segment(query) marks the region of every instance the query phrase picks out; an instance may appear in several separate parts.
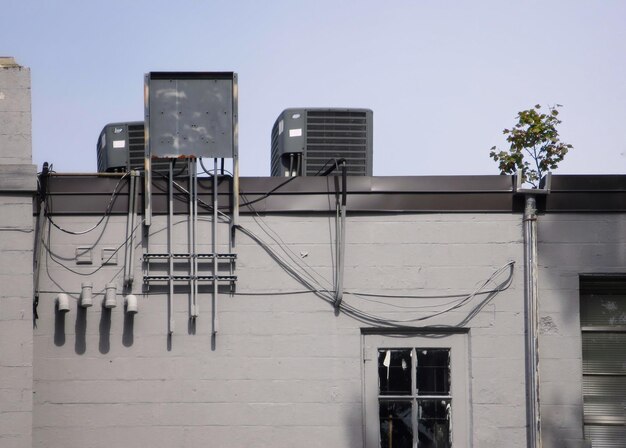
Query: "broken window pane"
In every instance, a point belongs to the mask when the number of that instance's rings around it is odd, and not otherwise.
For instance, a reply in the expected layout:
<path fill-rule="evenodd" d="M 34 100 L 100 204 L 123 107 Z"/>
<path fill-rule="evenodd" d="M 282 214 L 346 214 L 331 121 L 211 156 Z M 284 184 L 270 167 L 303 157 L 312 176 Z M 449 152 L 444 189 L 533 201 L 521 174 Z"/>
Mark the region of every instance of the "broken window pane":
<path fill-rule="evenodd" d="M 412 366 L 411 359 L 411 349 L 378 349 L 378 361 L 379 381 L 380 395 L 408 395 L 412 393 L 411 382 L 411 370 Z"/>
<path fill-rule="evenodd" d="M 448 448 L 451 446 L 450 439 L 450 402 L 447 400 L 420 400 L 418 403 L 418 446 L 421 448 Z"/>
<path fill-rule="evenodd" d="M 449 395 L 450 391 L 449 349 L 418 349 L 416 351 L 416 383 L 418 395 Z"/>
<path fill-rule="evenodd" d="M 381 448 L 411 448 L 413 445 L 413 434 L 412 423 L 413 419 L 411 401 L 381 401 L 379 408 Z"/>

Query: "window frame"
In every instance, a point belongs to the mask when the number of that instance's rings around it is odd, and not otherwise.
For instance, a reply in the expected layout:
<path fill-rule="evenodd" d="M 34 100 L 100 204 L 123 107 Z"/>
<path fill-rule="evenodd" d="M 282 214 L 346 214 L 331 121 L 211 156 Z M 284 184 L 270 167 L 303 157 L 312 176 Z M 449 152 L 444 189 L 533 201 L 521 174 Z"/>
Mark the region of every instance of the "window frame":
<path fill-rule="evenodd" d="M 362 337 L 363 359 L 363 400 L 364 446 L 368 448 L 380 448 L 380 426 L 379 407 L 380 399 L 393 399 L 397 396 L 379 395 L 378 349 L 449 349 L 450 363 L 450 395 L 435 397 L 447 400 L 451 403 L 451 416 L 450 429 L 451 447 L 468 447 L 472 445 L 469 439 L 469 373 L 468 332 L 440 332 L 400 333 L 364 333 Z M 412 403 L 432 399 L 431 395 L 425 396 L 420 396 L 412 394 L 401 397 Z M 417 417 L 413 414 L 413 447 L 417 447 Z M 416 371 L 415 358 L 412 358 L 411 374 L 412 382 L 411 389 L 415 391 L 415 380 Z"/>
<path fill-rule="evenodd" d="M 579 312 L 581 336 L 582 388 L 583 416 L 583 431 L 587 439 L 599 442 L 614 441 L 615 437 L 620 438 L 626 426 L 626 417 L 616 417 L 609 414 L 597 415 L 597 412 L 588 412 L 588 406 L 594 402 L 588 399 L 595 397 L 606 398 L 610 396 L 596 393 L 590 395 L 586 395 L 586 384 L 590 383 L 594 384 L 599 378 L 602 383 L 607 378 L 624 377 L 624 373 L 618 372 L 597 371 L 587 370 L 587 363 L 594 358 L 586 358 L 586 336 L 597 335 L 626 335 L 626 326 L 621 324 L 607 325 L 587 322 L 586 312 L 590 311 L 590 307 L 602 307 L 602 300 L 626 295 L 626 276 L 620 275 L 580 275 L 579 280 Z"/>

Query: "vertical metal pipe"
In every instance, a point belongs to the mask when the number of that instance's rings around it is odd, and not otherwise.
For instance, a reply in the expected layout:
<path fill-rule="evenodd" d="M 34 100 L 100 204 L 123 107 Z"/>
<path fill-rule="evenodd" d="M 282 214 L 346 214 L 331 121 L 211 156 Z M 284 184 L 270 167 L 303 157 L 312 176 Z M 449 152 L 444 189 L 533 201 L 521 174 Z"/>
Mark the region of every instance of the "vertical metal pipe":
<path fill-rule="evenodd" d="M 131 171 L 130 175 L 129 184 L 128 205 L 128 209 L 125 244 L 124 263 L 124 277 L 123 281 L 125 286 L 132 284 L 131 273 L 131 248 L 133 245 L 132 237 L 134 226 L 134 200 L 135 182 L 134 171 Z"/>
<path fill-rule="evenodd" d="M 144 225 L 148 228 L 151 224 L 152 211 L 151 196 L 151 185 L 152 181 L 151 174 L 151 160 L 150 137 L 149 129 L 150 117 L 149 87 L 150 81 L 150 75 L 145 73 L 144 80 L 144 162 Z"/>
<path fill-rule="evenodd" d="M 214 157 L 213 186 L 212 190 L 213 198 L 213 216 L 212 231 L 213 273 L 213 288 L 212 303 L 213 307 L 212 324 L 212 333 L 215 335 L 218 331 L 218 283 L 217 276 L 218 278 L 217 237 L 218 211 L 218 188 L 217 175 L 218 159 Z"/>
<path fill-rule="evenodd" d="M 137 214 L 138 192 L 138 179 L 139 173 L 134 170 L 131 173 L 131 180 L 133 187 L 132 197 L 133 203 L 132 202 L 131 227 L 131 231 L 129 245 L 130 249 L 129 260 L 128 284 L 132 285 L 134 278 L 134 233 L 135 227 L 137 220 Z"/>
<path fill-rule="evenodd" d="M 173 334 L 174 330 L 173 307 L 174 282 L 173 249 L 173 171 L 174 159 L 169 159 L 168 192 L 168 223 L 167 227 L 168 261 L 168 284 L 169 288 L 167 305 L 168 311 L 168 335 Z"/>
<path fill-rule="evenodd" d="M 537 217 L 536 200 L 533 195 L 527 195 L 524 214 L 524 264 L 526 329 L 526 384 L 527 406 L 528 448 L 541 448 L 542 444 L 541 437 L 541 425 L 539 395 L 539 366 L 538 343 L 538 330 L 537 317 L 538 313 L 537 250 Z"/>
<path fill-rule="evenodd" d="M 188 252 L 189 256 L 188 260 L 189 266 L 189 286 L 190 290 L 189 295 L 189 317 L 194 319 L 195 315 L 194 277 L 194 256 L 195 252 L 194 231 L 194 216 L 193 205 L 194 195 L 193 164 L 193 158 L 187 159 L 188 179 L 188 212 L 189 210 L 188 219 Z"/>
<path fill-rule="evenodd" d="M 345 243 L 346 221 L 347 195 L 347 169 L 345 159 L 342 164 L 342 180 L 341 203 L 341 220 L 340 229 L 341 233 L 339 241 L 340 241 L 338 264 L 338 271 L 337 292 L 335 305 L 338 309 L 341 304 L 343 296 L 343 283 L 345 259 Z"/>
<path fill-rule="evenodd" d="M 197 247 L 197 223 L 198 219 L 197 208 L 198 197 L 197 188 L 197 159 L 194 158 L 192 162 L 193 182 L 193 195 L 192 202 L 193 212 L 192 227 L 193 249 L 192 258 L 193 256 L 193 314 L 193 318 L 197 318 L 199 314 L 198 297 L 198 285 L 197 276 L 198 270 Z"/>

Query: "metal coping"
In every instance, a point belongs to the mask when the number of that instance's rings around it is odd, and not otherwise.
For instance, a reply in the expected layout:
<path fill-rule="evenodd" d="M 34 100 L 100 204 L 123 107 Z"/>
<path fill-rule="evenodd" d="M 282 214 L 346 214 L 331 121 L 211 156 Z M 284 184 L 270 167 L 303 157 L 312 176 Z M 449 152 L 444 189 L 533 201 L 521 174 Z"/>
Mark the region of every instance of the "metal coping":
<path fill-rule="evenodd" d="M 513 176 L 418 176 L 376 177 L 360 176 L 348 177 L 348 211 L 354 213 L 523 213 L 524 196 L 515 193 Z M 240 177 L 241 213 L 323 213 L 335 211 L 335 200 L 341 189 L 340 179 L 331 176 L 290 178 L 270 177 Z M 542 213 L 589 212 L 626 212 L 626 175 L 554 175 L 550 193 L 537 197 L 538 207 Z M 52 198 L 52 214 L 99 214 L 106 209 L 119 176 L 102 176 L 97 174 L 65 175 L 52 174 L 49 178 L 48 191 Z M 153 181 L 152 197 L 155 214 L 165 213 L 167 205 L 167 180 L 156 177 Z M 127 214 L 128 184 L 123 180 L 111 210 L 113 214 Z M 226 211 L 230 207 L 231 177 L 220 178 L 219 189 L 220 208 Z M 211 181 L 201 176 L 198 180 L 199 199 L 208 203 L 211 193 Z M 175 213 L 186 214 L 187 202 L 185 193 L 175 189 Z M 187 188 L 188 177 L 177 179 L 182 188 Z M 199 207 L 199 213 L 209 213 L 205 208 Z"/>

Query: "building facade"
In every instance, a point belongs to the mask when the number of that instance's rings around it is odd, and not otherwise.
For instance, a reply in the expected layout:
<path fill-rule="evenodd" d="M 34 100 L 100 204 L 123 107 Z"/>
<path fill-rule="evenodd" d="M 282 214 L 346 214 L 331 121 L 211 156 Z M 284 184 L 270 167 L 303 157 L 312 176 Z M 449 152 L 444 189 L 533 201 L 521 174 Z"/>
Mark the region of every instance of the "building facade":
<path fill-rule="evenodd" d="M 42 173 L 37 195 L 29 142 L 3 154 L 2 193 L 0 355 L 0 441 L 3 447 L 246 447 L 406 447 L 590 447 L 619 446 L 626 437 L 625 275 L 626 176 L 553 176 L 549 191 L 520 191 L 510 176 L 394 177 L 348 177 L 345 191 L 336 177 L 241 178 L 240 213 L 233 218 L 231 177 L 220 177 L 217 220 L 211 205 L 212 179 L 198 179 L 198 216 L 194 233 L 187 178 L 177 179 L 170 199 L 166 180 L 154 178 L 150 226 L 141 208 L 144 190 L 131 174 L 75 175 Z M 26 69 L 11 68 L 11 83 L 28 92 Z M 17 131 L 2 122 L 9 142 L 30 134 L 29 122 Z M 525 207 L 532 196 L 537 212 Z M 347 214 L 342 217 L 341 200 L 346 199 Z"/>

